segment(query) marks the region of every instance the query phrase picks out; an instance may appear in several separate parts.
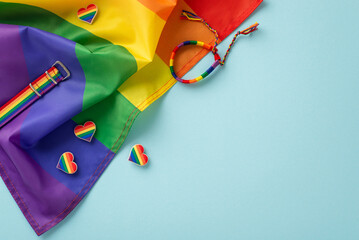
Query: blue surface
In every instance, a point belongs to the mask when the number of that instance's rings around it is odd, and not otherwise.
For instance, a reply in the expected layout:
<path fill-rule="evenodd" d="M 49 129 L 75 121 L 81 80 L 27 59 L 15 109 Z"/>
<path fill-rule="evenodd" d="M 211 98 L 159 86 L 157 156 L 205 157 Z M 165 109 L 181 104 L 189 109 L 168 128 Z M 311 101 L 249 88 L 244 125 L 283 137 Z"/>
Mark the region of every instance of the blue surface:
<path fill-rule="evenodd" d="M 354 0 L 334 1 L 285 1 L 274 0 L 266 2 L 242 25 L 241 29 L 258 20 L 261 29 L 249 37 L 240 39 L 231 52 L 227 65 L 200 84 L 188 86 L 177 84 L 171 91 L 145 111 L 137 120 L 121 151 L 87 197 L 66 220 L 40 238 L 53 240 L 72 239 L 169 239 L 173 240 L 194 239 L 296 240 L 311 239 L 320 240 L 359 239 L 359 117 L 358 18 L 359 2 Z M 0 223 L 1 239 L 8 240 L 37 238 L 1 181 L 0 186 Z M 143 144 L 150 159 L 150 165 L 146 168 L 140 168 L 127 161 L 131 146 L 138 143 Z M 210 55 L 189 75 L 196 76 L 209 66 L 213 59 Z M 231 39 L 227 39 L 221 46 L 222 54 Z"/>

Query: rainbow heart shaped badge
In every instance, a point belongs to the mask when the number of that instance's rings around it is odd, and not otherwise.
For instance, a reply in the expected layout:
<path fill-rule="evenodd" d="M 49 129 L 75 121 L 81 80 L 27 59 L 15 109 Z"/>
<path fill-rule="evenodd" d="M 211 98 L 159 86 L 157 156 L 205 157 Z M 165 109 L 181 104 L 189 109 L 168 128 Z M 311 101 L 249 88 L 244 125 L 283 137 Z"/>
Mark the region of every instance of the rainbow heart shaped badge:
<path fill-rule="evenodd" d="M 140 166 L 143 166 L 147 164 L 148 162 L 148 158 L 146 154 L 144 154 L 144 149 L 142 145 L 138 144 L 134 146 L 133 147 L 129 157 L 129 161 L 130 161 Z"/>
<path fill-rule="evenodd" d="M 62 154 L 57 165 L 57 169 L 58 169 L 68 174 L 74 174 L 77 170 L 77 165 L 74 161 L 74 155 L 70 152 L 66 152 Z"/>
<path fill-rule="evenodd" d="M 91 4 L 86 7 L 88 8 L 83 8 L 79 9 L 77 15 L 78 13 L 78 18 L 83 21 L 87 23 L 92 24 L 98 12 L 98 9 L 96 5 L 95 4 Z"/>
<path fill-rule="evenodd" d="M 76 126 L 74 130 L 74 134 L 80 139 L 89 142 L 91 142 L 96 130 L 96 126 L 94 122 L 90 121 L 86 121 L 84 125 L 80 125 Z"/>

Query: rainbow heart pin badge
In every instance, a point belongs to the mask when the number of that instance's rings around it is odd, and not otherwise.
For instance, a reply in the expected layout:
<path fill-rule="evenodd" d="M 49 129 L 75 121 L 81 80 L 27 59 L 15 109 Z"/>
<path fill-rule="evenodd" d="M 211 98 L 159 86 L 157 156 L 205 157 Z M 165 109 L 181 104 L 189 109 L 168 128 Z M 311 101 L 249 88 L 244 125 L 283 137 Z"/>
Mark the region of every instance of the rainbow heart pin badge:
<path fill-rule="evenodd" d="M 77 165 L 74 161 L 74 155 L 70 152 L 66 152 L 62 154 L 57 165 L 57 169 L 58 169 L 68 174 L 74 174 L 77 170 Z"/>
<path fill-rule="evenodd" d="M 96 130 L 96 126 L 94 122 L 90 121 L 86 121 L 84 125 L 79 125 L 75 127 L 74 132 L 76 136 L 77 137 L 82 140 L 89 142 L 91 142 Z"/>
<path fill-rule="evenodd" d="M 143 166 L 147 164 L 148 162 L 148 158 L 146 154 L 144 154 L 144 149 L 142 145 L 138 144 L 134 146 L 133 147 L 129 157 L 129 161 L 130 161 L 140 166 Z"/>
<path fill-rule="evenodd" d="M 92 24 L 98 12 L 98 9 L 96 5 L 95 4 L 91 4 L 86 7 L 88 8 L 83 8 L 79 9 L 77 14 L 79 19 L 90 24 Z"/>

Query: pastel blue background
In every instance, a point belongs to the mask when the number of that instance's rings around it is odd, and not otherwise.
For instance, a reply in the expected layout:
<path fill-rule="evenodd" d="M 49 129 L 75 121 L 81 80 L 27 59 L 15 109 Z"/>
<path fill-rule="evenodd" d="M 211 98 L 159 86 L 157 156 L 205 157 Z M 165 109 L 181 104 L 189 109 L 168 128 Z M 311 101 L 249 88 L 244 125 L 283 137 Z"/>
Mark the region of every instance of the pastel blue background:
<path fill-rule="evenodd" d="M 43 235 L 40 239 L 58 240 L 67 239 L 163 239 L 180 240 L 184 239 L 303 240 L 340 240 L 359 239 L 359 86 L 358 47 L 359 29 L 358 25 L 359 2 L 355 0 L 297 1 L 266 0 L 241 27 L 241 30 L 258 20 L 261 29 L 248 37 L 242 37 L 234 47 L 225 66 L 200 84 L 188 86 L 177 84 L 171 91 L 145 111 L 137 120 L 121 151 L 89 194 L 70 216 L 54 229 Z M 0 186 L 0 240 L 26 239 L 38 239 L 1 181 Z M 147 168 L 140 168 L 126 161 L 131 148 L 137 142 L 144 145 L 151 162 Z M 198 76 L 212 61 L 212 56 L 207 56 L 189 76 Z M 220 47 L 223 54 L 231 39 L 227 39 Z"/>

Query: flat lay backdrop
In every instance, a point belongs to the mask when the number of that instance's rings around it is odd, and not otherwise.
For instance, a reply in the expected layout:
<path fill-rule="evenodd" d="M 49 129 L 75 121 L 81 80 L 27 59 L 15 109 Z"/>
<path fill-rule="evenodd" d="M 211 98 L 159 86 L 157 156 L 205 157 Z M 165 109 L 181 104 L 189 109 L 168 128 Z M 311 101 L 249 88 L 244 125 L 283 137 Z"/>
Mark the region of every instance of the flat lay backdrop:
<path fill-rule="evenodd" d="M 358 26 L 359 2 L 354 0 L 334 1 L 289 1 L 267 0 L 243 23 L 240 30 L 258 21 L 261 29 L 248 37 L 241 37 L 233 49 L 225 66 L 203 82 L 191 86 L 176 84 L 167 94 L 152 105 L 138 118 L 121 150 L 92 191 L 76 209 L 59 225 L 42 236 L 37 238 L 1 180 L 0 185 L 0 240 L 29 239 L 249 239 L 283 240 L 321 239 L 359 239 L 359 87 L 358 46 L 359 30 Z M 142 144 L 151 161 L 147 167 L 141 168 L 127 162 L 129 151 L 134 144 Z M 214 57 L 207 55 L 188 76 L 196 76 L 209 66 Z M 230 41 L 228 37 L 219 47 L 222 55 Z"/>

